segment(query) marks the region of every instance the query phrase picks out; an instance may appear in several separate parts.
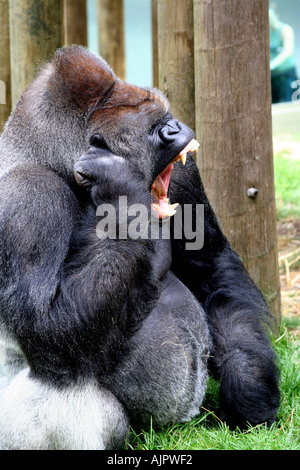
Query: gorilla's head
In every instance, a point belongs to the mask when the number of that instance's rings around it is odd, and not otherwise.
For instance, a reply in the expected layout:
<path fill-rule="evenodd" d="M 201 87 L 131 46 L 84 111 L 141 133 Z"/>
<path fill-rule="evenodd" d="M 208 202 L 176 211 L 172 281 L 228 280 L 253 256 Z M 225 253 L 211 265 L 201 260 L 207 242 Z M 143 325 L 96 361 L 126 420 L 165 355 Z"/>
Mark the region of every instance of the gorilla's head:
<path fill-rule="evenodd" d="M 30 134 L 32 139 L 26 145 L 31 158 L 46 164 L 69 179 L 73 178 L 73 165 L 91 146 L 108 150 L 113 154 L 125 158 L 133 168 L 135 172 L 139 172 L 152 194 L 158 212 L 168 211 L 167 193 L 174 162 L 181 159 L 184 164 L 186 152 L 197 150 L 197 144 L 193 131 L 172 116 L 168 101 L 158 90 L 138 87 L 124 82 L 117 78 L 104 60 L 80 46 L 73 46 L 59 49 L 52 60 L 44 66 L 23 95 L 15 111 L 20 122 L 22 135 L 14 136 L 14 146 L 17 146 L 16 139 L 24 147 L 23 141 Z M 31 145 L 34 134 L 35 146 Z"/>

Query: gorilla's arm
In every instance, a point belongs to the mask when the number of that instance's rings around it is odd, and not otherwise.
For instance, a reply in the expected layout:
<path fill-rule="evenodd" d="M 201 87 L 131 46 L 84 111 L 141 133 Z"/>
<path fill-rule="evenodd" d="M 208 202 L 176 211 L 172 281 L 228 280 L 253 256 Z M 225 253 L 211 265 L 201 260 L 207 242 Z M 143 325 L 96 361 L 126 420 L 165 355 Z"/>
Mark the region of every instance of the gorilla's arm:
<path fill-rule="evenodd" d="M 67 383 L 81 376 L 97 376 L 114 366 L 128 336 L 139 321 L 140 317 L 145 317 L 156 295 L 156 285 L 152 278 L 150 259 L 153 253 L 153 246 L 145 240 L 99 240 L 96 235 L 96 224 L 95 211 L 86 215 L 84 224 L 78 228 L 77 219 L 82 218 L 82 213 L 75 197 L 69 186 L 57 175 L 43 166 L 30 164 L 13 170 L 2 179 L 0 185 L 1 208 L 0 219 L 0 276 L 2 321 L 8 334 L 20 345 L 35 376 L 61 383 Z M 73 250 L 69 250 L 73 239 Z"/>
<path fill-rule="evenodd" d="M 185 250 L 185 239 L 172 241 L 173 259 L 172 269 L 182 282 L 186 284 L 203 305 L 207 314 L 214 345 L 213 359 L 211 361 L 212 372 L 221 380 L 221 406 L 224 419 L 237 425 L 244 426 L 248 420 L 253 425 L 263 421 L 273 422 L 279 403 L 278 378 L 274 354 L 270 344 L 266 327 L 272 322 L 272 317 L 261 294 L 250 278 L 241 261 L 224 236 L 206 196 L 195 162 L 190 157 L 185 167 L 174 167 L 170 189 L 172 201 L 182 204 L 204 204 L 204 247 L 197 251 Z"/>

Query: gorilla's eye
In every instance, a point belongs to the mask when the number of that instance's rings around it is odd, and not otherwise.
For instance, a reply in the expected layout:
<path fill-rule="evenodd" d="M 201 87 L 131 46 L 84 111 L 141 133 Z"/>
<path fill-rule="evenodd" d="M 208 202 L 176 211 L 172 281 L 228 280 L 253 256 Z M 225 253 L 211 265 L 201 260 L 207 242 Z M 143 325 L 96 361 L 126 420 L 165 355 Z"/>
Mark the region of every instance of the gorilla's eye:
<path fill-rule="evenodd" d="M 99 148 L 109 150 L 109 149 L 108 145 L 107 145 L 105 140 L 101 134 L 95 134 L 91 137 L 90 141 L 90 145 Z"/>

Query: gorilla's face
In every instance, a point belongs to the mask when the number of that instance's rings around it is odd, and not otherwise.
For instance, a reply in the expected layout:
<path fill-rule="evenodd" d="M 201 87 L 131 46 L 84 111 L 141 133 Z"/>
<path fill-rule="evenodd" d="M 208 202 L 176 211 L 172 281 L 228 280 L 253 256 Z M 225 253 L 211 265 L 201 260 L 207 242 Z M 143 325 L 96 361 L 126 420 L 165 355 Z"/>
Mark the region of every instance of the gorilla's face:
<path fill-rule="evenodd" d="M 153 199 L 160 216 L 164 213 L 171 216 L 167 194 L 174 161 L 181 158 L 184 163 L 184 154 L 197 148 L 197 144 L 194 140 L 194 133 L 186 126 L 171 115 L 168 101 L 158 90 L 138 87 L 119 80 L 104 61 L 83 48 L 75 47 L 58 51 L 52 64 L 53 71 L 48 82 L 47 88 L 56 107 L 60 109 L 69 109 L 69 113 L 84 119 L 83 131 L 87 131 L 85 138 L 86 144 L 109 150 L 112 154 L 125 158 L 136 172 L 140 174 L 150 191 L 152 191 Z"/>
<path fill-rule="evenodd" d="M 92 127 L 94 132 L 91 138 L 91 146 L 108 150 L 114 154 L 126 158 L 134 170 L 139 172 L 152 193 L 153 201 L 152 208 L 159 218 L 163 218 L 174 214 L 174 208 L 169 204 L 168 195 L 168 190 L 174 163 L 180 160 L 184 165 L 187 152 L 197 151 L 198 144 L 195 140 L 193 131 L 172 116 L 169 111 L 169 105 L 165 97 L 156 90 L 143 89 L 121 82 L 113 86 L 120 100 L 120 93 L 124 92 L 124 104 L 113 102 L 113 93 L 105 106 L 95 111 L 91 118 Z M 92 149 L 89 155 L 93 155 Z"/>

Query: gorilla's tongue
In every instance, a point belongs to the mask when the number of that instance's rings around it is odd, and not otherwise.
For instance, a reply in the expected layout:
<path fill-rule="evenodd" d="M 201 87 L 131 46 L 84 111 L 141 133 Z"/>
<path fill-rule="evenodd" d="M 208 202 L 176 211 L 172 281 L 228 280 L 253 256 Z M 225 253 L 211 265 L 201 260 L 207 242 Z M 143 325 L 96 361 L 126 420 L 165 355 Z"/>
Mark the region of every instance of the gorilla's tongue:
<path fill-rule="evenodd" d="M 169 199 L 167 196 L 170 181 L 174 163 L 180 160 L 182 161 L 183 165 L 185 165 L 187 153 L 197 151 L 199 146 L 198 142 L 193 138 L 189 143 L 174 159 L 158 176 L 155 180 L 153 184 L 151 193 L 154 201 L 151 205 L 152 211 L 155 217 L 162 219 L 172 216 L 176 213 L 176 208 L 178 205 L 178 203 L 173 204 L 169 204 Z"/>
<path fill-rule="evenodd" d="M 170 180 L 173 168 L 173 163 L 171 163 L 162 171 L 156 179 L 153 184 L 151 193 L 154 198 L 156 202 L 153 202 L 151 206 L 153 214 L 158 218 L 162 219 L 174 215 L 176 212 L 176 208 L 179 204 L 174 204 L 170 205 L 167 195 Z"/>

